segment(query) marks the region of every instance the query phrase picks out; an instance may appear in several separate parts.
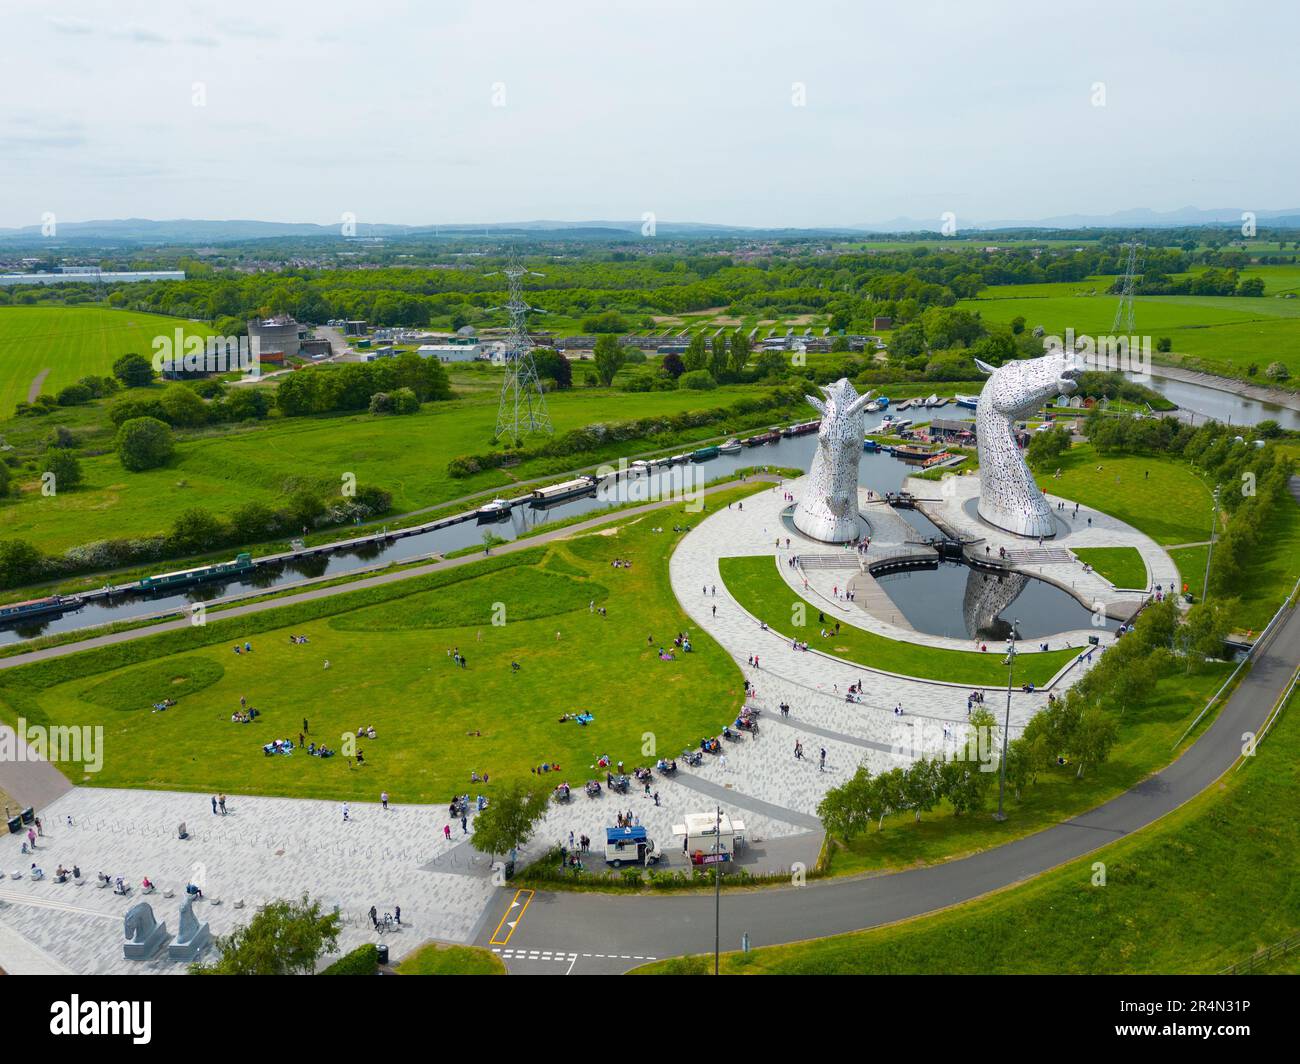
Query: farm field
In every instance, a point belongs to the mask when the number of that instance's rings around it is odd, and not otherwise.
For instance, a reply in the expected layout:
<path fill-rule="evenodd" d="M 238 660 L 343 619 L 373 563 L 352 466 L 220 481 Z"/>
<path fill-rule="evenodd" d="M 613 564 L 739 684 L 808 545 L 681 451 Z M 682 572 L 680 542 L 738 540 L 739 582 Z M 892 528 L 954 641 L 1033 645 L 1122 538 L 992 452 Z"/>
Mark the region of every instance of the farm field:
<path fill-rule="evenodd" d="M 599 532 L 425 576 L 242 618 L 214 619 L 208 626 L 15 669 L 0 675 L 0 709 L 6 719 L 100 725 L 105 728 L 103 770 L 84 779 L 81 765 L 66 766 L 72 780 L 100 786 L 155 787 L 372 801 L 385 788 L 400 802 L 443 802 L 468 789 L 491 794 L 496 782 L 525 778 L 542 762 L 561 765 L 554 781 L 578 785 L 603 773 L 591 767 L 602 753 L 638 765 L 647 727 L 653 727 L 661 750 L 672 755 L 733 719 L 743 697 L 742 677 L 734 663 L 704 632 L 691 632 L 694 651 L 664 662 L 647 632 L 666 643 L 691 625 L 670 590 L 667 560 L 682 534 L 652 530 L 695 519 L 682 507 L 671 507 L 642 517 L 609 522 Z M 264 756 L 263 744 L 301 734 L 339 750 L 343 736 L 373 725 L 378 738 L 359 741 L 365 764 L 303 754 Z M 251 724 L 231 722 L 242 697 L 262 714 Z M 594 713 L 592 724 L 559 723 L 562 713 Z M 491 784 L 470 788 L 470 772 L 490 773 Z M 724 501 L 753 493 L 749 486 L 725 492 Z M 168 696 L 177 703 L 161 713 L 150 708 Z M 248 640 L 253 652 L 235 655 L 231 647 Z M 462 650 L 468 667 L 454 664 L 452 648 Z M 630 559 L 631 567 L 612 567 L 613 558 Z M 291 643 L 290 634 L 307 636 L 308 644 Z"/>
<path fill-rule="evenodd" d="M 1300 367 L 1300 300 L 1284 300 L 1269 296 L 1254 298 L 1198 296 L 1140 296 L 1134 299 L 1136 329 L 1139 334 L 1172 339 L 1173 354 L 1189 356 L 1205 369 L 1242 377 L 1252 363 L 1259 367 L 1261 384 L 1263 369 L 1273 360 Z M 1059 289 L 1062 285 L 989 287 L 976 298 L 959 301 L 958 306 L 979 313 L 988 321 L 1006 323 L 1022 315 L 1028 330 L 1042 325 L 1048 335 L 1064 336 L 1068 326 L 1077 334 L 1110 335 L 1118 297 L 1106 294 L 1099 284 L 1097 296 L 1058 294 L 1023 294 L 1032 289 Z M 1179 359 L 1162 356 L 1167 362 Z"/>
<path fill-rule="evenodd" d="M 42 371 L 49 370 L 40 390 L 53 394 L 85 375 L 109 375 L 113 362 L 125 353 L 136 352 L 147 358 L 152 357 L 154 337 L 172 334 L 179 326 L 189 335 L 212 335 L 212 329 L 207 325 L 173 317 L 95 307 L 20 307 L 0 307 L 0 416 L 9 417 L 16 403 L 26 400 L 32 383 Z"/>

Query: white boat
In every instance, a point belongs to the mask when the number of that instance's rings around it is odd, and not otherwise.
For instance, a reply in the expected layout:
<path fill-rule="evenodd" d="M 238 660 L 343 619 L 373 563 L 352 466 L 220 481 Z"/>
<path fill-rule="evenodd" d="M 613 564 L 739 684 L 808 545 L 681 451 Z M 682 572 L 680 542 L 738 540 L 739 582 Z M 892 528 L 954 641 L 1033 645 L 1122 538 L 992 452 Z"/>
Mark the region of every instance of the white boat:
<path fill-rule="evenodd" d="M 974 395 L 966 395 L 958 394 L 955 398 L 956 405 L 971 409 L 976 409 L 978 404 L 978 396 Z"/>
<path fill-rule="evenodd" d="M 871 413 L 877 413 L 881 409 L 880 404 L 874 400 L 867 404 L 864 408 L 865 411 Z"/>
<path fill-rule="evenodd" d="M 485 504 L 476 511 L 476 515 L 482 519 L 496 520 L 509 515 L 511 508 L 509 501 L 500 498 L 496 498 Z"/>
<path fill-rule="evenodd" d="M 937 393 L 932 395 L 924 402 L 924 406 L 928 408 L 936 406 L 938 398 Z"/>
<path fill-rule="evenodd" d="M 742 446 L 737 438 L 731 438 L 719 446 L 719 452 L 726 454 L 731 454 L 741 452 Z"/>
<path fill-rule="evenodd" d="M 635 475 L 640 475 L 649 471 L 651 464 L 644 460 L 634 460 L 630 466 L 630 472 Z"/>

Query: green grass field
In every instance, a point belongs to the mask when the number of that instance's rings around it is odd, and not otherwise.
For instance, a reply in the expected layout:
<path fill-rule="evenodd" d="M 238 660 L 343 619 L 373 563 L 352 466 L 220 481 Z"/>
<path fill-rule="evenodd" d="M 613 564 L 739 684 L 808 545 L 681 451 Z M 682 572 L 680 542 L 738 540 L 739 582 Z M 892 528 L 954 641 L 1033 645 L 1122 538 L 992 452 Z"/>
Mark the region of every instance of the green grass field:
<path fill-rule="evenodd" d="M 49 370 L 40 390 L 52 394 L 85 375 L 109 375 L 114 360 L 132 351 L 152 359 L 154 338 L 161 335 L 172 336 L 176 328 L 184 328 L 186 335 L 212 335 L 209 326 L 177 318 L 97 307 L 49 307 L 0 307 L 0 417 L 9 417 L 16 403 L 27 399 L 30 386 L 43 371 Z"/>
<path fill-rule="evenodd" d="M 936 649 L 886 637 L 845 624 L 838 634 L 822 640 L 817 607 L 798 596 L 782 578 L 772 556 L 751 556 L 719 559 L 720 573 L 727 586 L 742 607 L 786 638 L 799 638 L 819 650 L 870 667 L 905 675 L 941 679 L 968 686 L 997 686 L 1006 684 L 1006 669 L 1002 653 Z M 1044 652 L 1027 651 L 1017 657 L 1018 680 L 1041 686 L 1078 653 L 1069 649 Z M 798 603 L 804 604 L 805 626 L 795 627 L 791 618 Z"/>
<path fill-rule="evenodd" d="M 459 480 L 448 474 L 447 463 L 457 455 L 489 451 L 498 406 L 495 388 L 470 398 L 426 406 L 407 418 L 365 414 L 273 420 L 252 429 L 228 426 L 180 439 L 172 462 L 164 468 L 138 473 L 126 472 L 113 452 L 81 458 L 85 485 L 53 497 L 40 495 L 38 480 L 27 481 L 22 497 L 0 502 L 6 537 L 25 538 L 50 552 L 101 539 L 148 535 L 166 531 L 180 512 L 195 506 L 225 514 L 249 500 L 275 505 L 303 484 L 337 492 L 345 473 L 353 473 L 361 485 L 377 485 L 391 492 L 396 513 L 419 509 L 599 460 L 590 455 L 530 461 L 508 470 L 490 470 Z M 557 433 L 595 423 L 727 405 L 754 390 L 741 387 L 705 392 L 675 391 L 639 394 L 602 389 L 577 389 L 547 397 Z M 599 461 L 643 450 L 644 441 L 609 447 Z M 719 432 L 713 426 L 695 430 L 696 438 Z"/>
<path fill-rule="evenodd" d="M 1300 801 L 1300 730 L 1292 704 L 1245 767 L 1151 827 L 1018 887 L 929 916 L 876 930 L 722 956 L 722 971 L 728 974 L 1063 974 L 1212 973 L 1294 933 L 1300 922 L 1300 895 L 1295 888 L 1295 853 L 1300 844 L 1300 826 L 1292 812 Z M 712 971 L 712 958 L 692 957 L 658 962 L 637 970 L 648 975 Z M 1095 861 L 1105 864 L 1104 885 L 1097 885 Z M 1274 970 L 1296 971 L 1296 964 L 1287 960 Z"/>
<path fill-rule="evenodd" d="M 1145 296 L 1135 298 L 1135 329 L 1137 334 L 1171 338 L 1173 354 L 1187 356 L 1207 369 L 1241 377 L 1251 363 L 1259 365 L 1260 383 L 1268 383 L 1261 374 L 1271 361 L 1282 361 L 1292 368 L 1293 375 L 1300 369 L 1300 300 L 1275 298 L 1272 293 L 1263 297 Z M 959 301 L 957 306 L 980 313 L 987 321 L 1006 323 L 1021 315 L 1029 329 L 1042 325 L 1048 335 L 1063 336 L 1069 326 L 1077 333 L 1095 336 L 1111 334 L 1118 297 L 1106 294 L 1102 279 L 1067 284 L 995 286 L 982 291 L 977 298 Z M 1295 279 L 1292 273 L 1277 273 L 1271 283 L 1285 291 Z M 1265 277 L 1290 268 L 1257 268 L 1254 273 Z M 1096 287 L 1096 295 L 1082 294 Z M 1166 361 L 1180 361 L 1165 355 Z"/>
<path fill-rule="evenodd" d="M 1045 472 L 1038 475 L 1038 484 L 1044 492 L 1080 502 L 1082 507 L 1077 521 L 1086 523 L 1088 509 L 1102 511 L 1139 529 L 1163 545 L 1199 542 L 1208 539 L 1213 502 L 1211 490 L 1187 463 L 1140 456 L 1099 456 L 1091 445 L 1076 445 L 1059 459 L 1060 476 Z"/>
<path fill-rule="evenodd" d="M 599 755 L 643 763 L 644 732 L 653 731 L 660 751 L 673 755 L 730 721 L 744 697 L 741 676 L 733 661 L 704 633 L 692 632 L 695 652 L 662 662 L 656 648 L 691 626 L 670 590 L 667 560 L 681 535 L 651 530 L 696 518 L 676 507 L 610 524 L 593 534 L 380 588 L 349 592 L 312 604 L 286 607 L 251 618 L 210 619 L 208 626 L 0 673 L 0 703 L 5 719 L 104 727 L 103 771 L 84 779 L 81 765 L 65 766 L 71 779 L 85 784 L 372 800 L 385 788 L 400 802 L 442 802 L 470 788 L 470 771 L 489 772 L 494 782 L 528 777 L 531 767 L 548 761 L 562 766 L 554 781 L 577 785 L 599 774 L 592 766 Z M 310 737 L 339 750 L 344 735 L 373 724 L 379 737 L 360 741 L 365 766 L 350 766 L 344 757 L 264 756 L 261 747 L 275 738 L 299 738 L 303 717 L 310 721 Z M 263 715 L 250 725 L 230 721 L 242 696 Z M 593 712 L 593 724 L 559 723 L 562 713 Z M 723 501 L 752 493 L 752 485 L 720 495 Z M 160 713 L 150 707 L 168 696 L 178 704 Z M 449 654 L 457 646 L 469 662 L 462 670 Z M 248 639 L 254 652 L 236 655 L 231 647 Z M 632 560 L 632 568 L 613 568 L 614 557 Z M 289 634 L 307 635 L 308 645 L 291 644 Z M 608 609 L 608 617 L 588 609 L 592 602 Z"/>
<path fill-rule="evenodd" d="M 1126 589 L 1144 589 L 1147 585 L 1147 569 L 1137 548 L 1131 547 L 1111 547 L 1107 548 L 1073 548 L 1074 554 L 1117 588 Z"/>
<path fill-rule="evenodd" d="M 507 975 L 505 966 L 499 957 L 488 950 L 475 947 L 443 945 L 430 942 L 407 955 L 394 969 L 398 975 Z"/>

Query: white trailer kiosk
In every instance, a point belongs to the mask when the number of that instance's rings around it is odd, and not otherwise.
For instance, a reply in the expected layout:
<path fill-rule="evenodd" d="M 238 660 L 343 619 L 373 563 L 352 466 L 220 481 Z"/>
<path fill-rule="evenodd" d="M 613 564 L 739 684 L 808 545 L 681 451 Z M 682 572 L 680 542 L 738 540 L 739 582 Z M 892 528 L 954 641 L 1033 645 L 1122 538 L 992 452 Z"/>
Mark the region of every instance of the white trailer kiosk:
<path fill-rule="evenodd" d="M 709 865 L 721 862 L 725 867 L 735 860 L 737 851 L 745 846 L 745 826 L 742 821 L 732 819 L 725 813 L 708 812 L 686 814 L 683 824 L 673 825 L 673 836 L 682 838 L 683 853 L 696 865 Z"/>

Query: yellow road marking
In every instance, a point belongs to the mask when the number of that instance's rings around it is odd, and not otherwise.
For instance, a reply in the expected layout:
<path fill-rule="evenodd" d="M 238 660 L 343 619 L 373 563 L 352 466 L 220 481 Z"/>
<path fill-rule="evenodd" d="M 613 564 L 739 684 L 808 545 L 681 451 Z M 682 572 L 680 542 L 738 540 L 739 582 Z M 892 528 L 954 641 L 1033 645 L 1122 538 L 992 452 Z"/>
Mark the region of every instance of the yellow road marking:
<path fill-rule="evenodd" d="M 534 895 L 534 891 L 530 889 L 518 889 L 493 933 L 489 944 L 499 946 L 507 945 L 516 928 L 521 921 Z M 513 921 L 508 920 L 516 908 L 520 908 L 518 914 Z M 503 928 L 507 928 L 504 938 L 500 938 Z"/>

